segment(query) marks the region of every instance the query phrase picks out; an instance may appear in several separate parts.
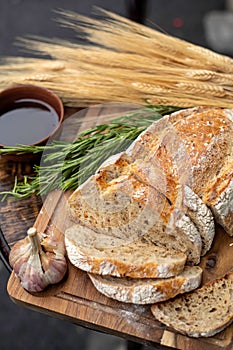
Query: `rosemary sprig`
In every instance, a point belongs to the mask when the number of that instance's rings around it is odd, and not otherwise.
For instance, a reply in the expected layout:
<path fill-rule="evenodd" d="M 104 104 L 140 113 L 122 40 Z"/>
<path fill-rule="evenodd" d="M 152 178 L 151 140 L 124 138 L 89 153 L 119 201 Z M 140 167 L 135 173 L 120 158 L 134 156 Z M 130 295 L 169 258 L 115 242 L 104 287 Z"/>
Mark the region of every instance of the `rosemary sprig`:
<path fill-rule="evenodd" d="M 147 128 L 150 124 L 159 119 L 164 115 L 180 109 L 181 108 L 170 106 L 148 106 L 148 107 L 132 112 L 120 117 L 110 120 L 108 124 L 101 124 L 88 129 L 79 134 L 78 138 L 72 143 L 60 141 L 54 141 L 44 146 L 6 146 L 0 150 L 0 154 L 13 153 L 34 153 L 43 152 L 42 161 L 41 165 L 34 165 L 35 176 L 29 177 L 25 176 L 23 182 L 18 182 L 16 177 L 14 186 L 11 191 L 0 192 L 3 196 L 2 200 L 6 199 L 10 196 L 21 199 L 28 197 L 34 194 L 39 195 L 44 195 L 55 189 L 60 189 L 64 191 L 76 188 L 95 172 L 98 168 L 109 156 L 125 150 L 139 134 Z"/>

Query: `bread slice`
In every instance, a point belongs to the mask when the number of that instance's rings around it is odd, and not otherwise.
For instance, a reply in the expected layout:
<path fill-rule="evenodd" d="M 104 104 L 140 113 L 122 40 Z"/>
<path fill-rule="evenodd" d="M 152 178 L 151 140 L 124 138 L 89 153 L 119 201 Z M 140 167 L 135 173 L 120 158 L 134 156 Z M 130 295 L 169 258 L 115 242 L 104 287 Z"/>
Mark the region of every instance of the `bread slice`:
<path fill-rule="evenodd" d="M 165 278 L 177 275 L 183 271 L 186 260 L 186 256 L 183 252 L 178 252 L 174 250 L 145 243 L 139 240 L 126 243 L 121 239 L 96 232 L 80 225 L 73 225 L 65 231 L 65 243 L 68 257 L 73 265 L 85 271 L 103 275 L 108 275 L 120 277 L 125 276 L 136 278 Z"/>
<path fill-rule="evenodd" d="M 132 174 L 124 173 L 116 178 L 110 179 L 108 173 L 101 169 L 74 192 L 69 199 L 69 207 L 72 218 L 83 225 L 88 227 L 93 230 L 101 230 L 102 233 L 123 239 L 126 243 L 133 240 L 144 239 L 155 244 L 184 252 L 187 256 L 188 263 L 193 264 L 199 264 L 202 245 L 201 238 L 194 224 L 186 214 L 173 206 L 167 199 L 167 198 L 154 188 L 142 182 Z"/>
<path fill-rule="evenodd" d="M 199 287 L 201 282 L 202 270 L 200 267 L 196 266 L 190 267 L 186 266 L 183 272 L 177 276 L 169 278 L 142 279 L 128 278 L 127 277 L 123 278 L 107 276 L 102 276 L 94 274 L 89 274 L 90 279 L 98 291 L 106 296 L 122 302 L 140 304 L 148 304 L 160 302 L 174 297 L 178 294 L 188 292 Z"/>
<path fill-rule="evenodd" d="M 156 319 L 168 326 L 182 333 L 192 337 L 209 337 L 214 335 L 222 330 L 230 324 L 233 320 L 233 306 L 232 302 L 233 292 L 233 272 L 230 272 L 223 277 L 215 280 L 194 291 L 165 302 L 152 305 L 151 310 Z"/>

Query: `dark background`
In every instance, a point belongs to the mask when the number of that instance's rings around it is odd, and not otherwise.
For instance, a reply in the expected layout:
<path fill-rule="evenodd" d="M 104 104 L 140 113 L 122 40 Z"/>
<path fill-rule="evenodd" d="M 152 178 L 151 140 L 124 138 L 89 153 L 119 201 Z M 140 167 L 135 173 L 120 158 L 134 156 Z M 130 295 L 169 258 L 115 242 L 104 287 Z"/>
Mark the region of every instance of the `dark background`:
<path fill-rule="evenodd" d="M 0 56 L 25 54 L 20 51 L 18 47 L 14 45 L 17 36 L 24 36 L 28 34 L 35 34 L 50 37 L 63 37 L 71 40 L 75 39 L 73 33 L 60 27 L 54 20 L 56 16 L 53 11 L 60 8 L 65 9 L 72 10 L 82 14 L 89 15 L 93 12 L 93 6 L 98 6 L 115 12 L 121 15 L 127 16 L 128 5 L 133 1 L 119 0 L 94 0 L 96 1 L 87 0 L 83 1 L 79 0 L 0 0 Z M 194 1 L 178 0 L 148 0 L 147 2 L 142 0 L 142 3 L 147 3 L 146 20 L 145 24 L 197 44 L 215 49 L 218 43 L 214 42 L 213 33 L 218 40 L 222 34 L 222 43 L 227 40 L 227 29 L 233 29 L 233 21 L 229 20 L 233 14 L 233 9 L 232 0 L 198 0 Z M 224 48 L 220 51 L 229 51 L 229 45 Z"/>
<path fill-rule="evenodd" d="M 64 321 L 58 320 L 15 305 L 9 298 L 6 291 L 7 282 L 9 275 L 4 266 L 0 262 L 0 350 L 21 350 L 30 349 L 37 350 L 42 349 L 57 350 L 61 349 L 72 350 L 101 350 L 105 349 L 118 350 L 125 350 L 125 343 L 122 339 L 102 334 L 79 327 Z M 213 0 L 191 1 L 183 0 L 149 0 L 147 7 L 145 24 L 172 35 L 228 55 L 233 55 L 233 42 L 232 38 L 233 28 L 233 1 Z M 119 0 L 115 1 L 107 0 L 92 1 L 88 0 L 0 0 L 0 58 L 6 56 L 26 56 L 15 44 L 16 37 L 34 34 L 53 38 L 58 37 L 71 40 L 75 40 L 74 34 L 70 31 L 60 28 L 54 20 L 56 16 L 52 10 L 60 8 L 71 10 L 87 15 L 91 15 L 94 5 L 99 6 L 125 16 L 129 16 L 128 7 L 130 1 Z"/>

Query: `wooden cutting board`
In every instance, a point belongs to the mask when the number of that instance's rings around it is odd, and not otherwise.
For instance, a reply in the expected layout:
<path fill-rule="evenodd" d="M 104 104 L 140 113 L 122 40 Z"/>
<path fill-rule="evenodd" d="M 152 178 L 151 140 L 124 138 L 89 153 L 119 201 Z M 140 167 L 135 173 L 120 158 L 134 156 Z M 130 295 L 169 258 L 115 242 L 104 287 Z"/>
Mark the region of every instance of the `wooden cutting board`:
<path fill-rule="evenodd" d="M 196 339 L 183 336 L 172 330 L 155 320 L 150 310 L 150 306 L 143 306 L 121 303 L 101 295 L 92 284 L 86 273 L 76 268 L 69 263 L 67 275 L 61 283 L 48 287 L 45 291 L 31 295 L 21 287 L 13 272 L 9 279 L 7 288 L 10 296 L 15 303 L 34 310 L 56 317 L 96 330 L 139 342 L 146 345 L 151 345 L 163 349 L 213 350 L 222 349 L 228 350 L 233 349 L 233 324 L 214 337 Z M 200 265 L 203 269 L 203 284 L 224 274 L 233 269 L 233 237 L 231 238 L 219 227 L 217 227 L 215 240 L 211 249 L 202 260 Z M 49 233 L 51 229 L 59 230 L 62 234 L 71 223 L 68 218 L 66 209 L 68 193 L 65 194 L 59 191 L 54 191 L 48 195 L 38 215 L 34 225 L 40 231 Z M 90 126 L 90 121 L 98 114 L 107 115 L 108 110 L 100 108 L 90 110 L 86 115 L 79 131 Z M 71 122 L 70 128 L 66 129 L 68 134 L 72 133 L 73 127 Z"/>
<path fill-rule="evenodd" d="M 200 350 L 233 349 L 233 325 L 228 328 L 214 337 L 194 339 L 179 334 L 169 329 L 155 320 L 150 311 L 150 306 L 141 306 L 121 303 L 110 299 L 102 295 L 95 289 L 86 273 L 69 264 L 66 278 L 59 284 L 51 286 L 44 291 L 39 293 L 31 294 L 24 290 L 20 285 L 19 281 L 12 272 L 7 286 L 9 295 L 15 303 L 50 315 L 54 317 L 58 317 L 83 326 L 104 332 L 140 342 L 147 345 L 160 344 L 171 348 Z M 214 243 L 210 252 L 202 259 L 201 264 L 204 270 L 203 277 L 203 283 L 222 275 L 226 272 L 232 269 L 232 262 L 233 238 L 231 238 L 218 226 Z M 64 194 L 59 191 L 55 191 L 48 196 L 38 216 L 34 226 L 40 231 L 49 232 L 50 228 L 63 232 L 71 223 L 68 218 L 66 209 L 67 201 L 67 197 L 70 193 Z"/>

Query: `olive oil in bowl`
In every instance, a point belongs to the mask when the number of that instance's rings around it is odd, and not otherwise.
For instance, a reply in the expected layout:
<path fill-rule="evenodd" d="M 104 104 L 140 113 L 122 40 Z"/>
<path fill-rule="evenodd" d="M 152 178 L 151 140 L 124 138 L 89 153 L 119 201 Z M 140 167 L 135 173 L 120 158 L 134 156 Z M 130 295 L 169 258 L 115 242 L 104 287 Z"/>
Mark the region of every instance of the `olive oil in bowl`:
<path fill-rule="evenodd" d="M 14 103 L 1 109 L 0 105 L 0 144 L 8 146 L 25 145 L 31 145 L 40 142 L 48 137 L 58 125 L 59 121 L 59 116 L 53 107 L 46 102 L 34 99 L 25 98 L 14 101 Z"/>
<path fill-rule="evenodd" d="M 18 145 L 24 146 L 31 146 L 44 145 L 53 137 L 59 137 L 60 128 L 64 118 L 64 108 L 61 99 L 53 92 L 45 88 L 39 86 L 27 84 L 23 85 L 15 85 L 0 91 L 0 160 L 21 161 L 30 161 L 39 158 L 41 154 L 32 152 L 23 153 L 17 152 Z M 12 151 L 4 153 L 4 147 L 12 147 Z"/>

